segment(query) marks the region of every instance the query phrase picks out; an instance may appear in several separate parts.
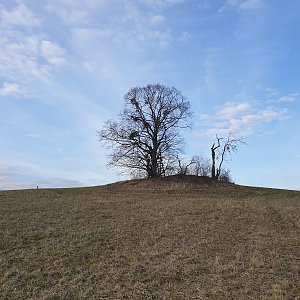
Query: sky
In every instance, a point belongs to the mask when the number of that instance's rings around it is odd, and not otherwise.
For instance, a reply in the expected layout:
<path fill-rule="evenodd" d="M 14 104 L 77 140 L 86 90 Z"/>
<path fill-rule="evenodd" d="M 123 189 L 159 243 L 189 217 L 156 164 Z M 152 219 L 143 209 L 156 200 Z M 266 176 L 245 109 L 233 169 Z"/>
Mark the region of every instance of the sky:
<path fill-rule="evenodd" d="M 94 186 L 124 179 L 116 170 L 107 168 L 107 149 L 98 141 L 97 134 L 107 119 L 116 119 L 123 106 L 125 94 L 132 88 L 158 83 L 179 89 L 189 102 L 194 113 L 192 130 L 188 130 L 183 133 L 186 142 L 183 156 L 188 157 L 197 155 L 209 158 L 211 145 L 216 135 L 223 136 L 231 129 L 238 136 L 244 136 L 248 145 L 240 145 L 239 150 L 226 165 L 237 184 L 292 189 L 300 189 L 300 16 L 300 1 L 296 0 L 50 0 L 0 0 L 0 189 L 12 189 L 33 188 Z"/>

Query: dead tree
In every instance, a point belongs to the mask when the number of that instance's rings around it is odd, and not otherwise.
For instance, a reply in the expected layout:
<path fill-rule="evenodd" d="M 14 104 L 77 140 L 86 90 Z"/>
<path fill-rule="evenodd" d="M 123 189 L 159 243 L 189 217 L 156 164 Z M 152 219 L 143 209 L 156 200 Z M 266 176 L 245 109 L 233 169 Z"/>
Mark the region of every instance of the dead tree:
<path fill-rule="evenodd" d="M 222 166 L 228 155 L 232 155 L 232 153 L 236 153 L 239 144 L 246 144 L 243 137 L 236 137 L 232 131 L 230 131 L 226 139 L 221 137 L 216 136 L 216 142 L 214 142 L 211 148 L 211 157 L 212 161 L 211 166 L 211 177 L 214 179 L 218 180 L 220 176 L 222 170 Z"/>

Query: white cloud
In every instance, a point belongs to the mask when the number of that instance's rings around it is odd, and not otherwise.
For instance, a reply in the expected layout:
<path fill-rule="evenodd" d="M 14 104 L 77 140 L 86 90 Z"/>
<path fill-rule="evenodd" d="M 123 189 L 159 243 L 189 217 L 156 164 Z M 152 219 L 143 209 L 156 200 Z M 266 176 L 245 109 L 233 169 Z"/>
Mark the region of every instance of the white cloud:
<path fill-rule="evenodd" d="M 251 105 L 249 103 L 246 102 L 242 103 L 226 103 L 224 108 L 221 109 L 217 114 L 223 117 L 227 117 L 231 118 L 246 112 L 250 110 L 251 109 Z"/>
<path fill-rule="evenodd" d="M 261 92 L 267 97 L 269 98 L 270 97 L 274 97 L 278 95 L 278 93 L 277 89 L 276 89 L 272 87 L 264 87 L 263 85 L 259 84 L 260 85 L 256 85 L 256 89 Z"/>
<path fill-rule="evenodd" d="M 94 73 L 96 72 L 98 76 L 102 79 L 111 79 L 116 77 L 117 73 L 117 72 L 112 65 L 105 65 L 99 66 L 98 67 L 97 62 L 94 62 L 88 61 L 83 63 L 83 67 L 86 71 L 90 73 Z"/>
<path fill-rule="evenodd" d="M 14 40 L 12 39 L 0 42 L 2 46 L 0 50 L 0 73 L 7 78 L 13 79 L 17 78 L 21 80 L 30 77 L 35 77 L 44 80 L 49 76 L 48 68 L 44 65 L 39 65 L 38 60 L 38 55 L 28 42 L 31 40 L 32 42 L 32 37 L 25 37 L 17 36 Z"/>
<path fill-rule="evenodd" d="M 207 9 L 212 5 L 212 1 L 210 0 L 200 0 L 198 4 L 198 7 L 201 9 Z"/>
<path fill-rule="evenodd" d="M 237 131 L 243 129 L 247 129 L 258 126 L 259 125 L 263 123 L 272 121 L 277 120 L 281 120 L 286 117 L 287 111 L 284 109 L 277 109 L 277 110 L 269 108 L 264 109 L 251 114 L 247 114 L 243 115 L 238 118 L 229 118 L 228 120 L 230 129 L 233 130 Z"/>
<path fill-rule="evenodd" d="M 140 0 L 141 3 L 154 7 L 153 6 L 165 7 L 164 6 L 179 4 L 184 2 L 184 0 Z"/>
<path fill-rule="evenodd" d="M 164 22 L 165 18 L 162 14 L 158 15 L 142 11 L 137 7 L 128 2 L 124 6 L 124 17 L 120 19 L 123 30 L 119 32 L 119 26 L 117 26 L 118 30 L 116 34 L 121 41 L 125 35 L 128 44 L 135 45 L 135 48 L 144 50 L 153 48 L 153 46 L 157 49 L 157 41 L 160 49 L 167 49 L 171 42 L 172 38 L 169 29 L 165 29 L 157 26 Z M 166 2 L 164 1 L 158 1 L 161 2 Z"/>
<path fill-rule="evenodd" d="M 241 10 L 252 10 L 260 8 L 263 2 L 262 0 L 247 0 L 240 3 L 239 8 Z"/>
<path fill-rule="evenodd" d="M 150 50 L 154 48 L 163 50 L 169 47 L 172 41 L 171 29 L 168 26 L 165 15 L 152 8 L 146 10 L 141 8 L 136 2 L 124 0 L 125 1 L 116 1 L 116 3 L 106 2 L 100 7 L 89 7 L 81 8 L 85 17 L 77 19 L 76 23 L 69 22 L 69 29 L 72 35 L 72 40 L 78 51 L 85 56 L 85 60 L 89 57 L 99 55 L 94 51 L 96 48 L 98 53 L 111 55 L 111 48 L 121 48 L 123 52 L 125 49 L 131 52 L 142 52 Z M 67 18 L 61 12 L 66 1 L 64 1 L 64 5 L 51 6 L 51 11 L 59 16 L 63 21 Z M 68 12 L 78 9 L 75 3 L 67 1 L 68 5 Z M 170 4 L 178 1 L 155 1 L 156 4 L 168 3 Z M 153 4 L 153 1 L 145 1 L 149 4 Z"/>
<path fill-rule="evenodd" d="M 179 38 L 179 41 L 185 43 L 190 42 L 188 41 L 192 38 L 192 34 L 186 31 L 184 32 L 183 32 Z"/>
<path fill-rule="evenodd" d="M 65 55 L 65 50 L 53 42 L 43 40 L 39 35 L 28 35 L 15 31 L 6 31 L 0 38 L 0 75 L 11 80 L 24 82 L 32 79 L 36 79 L 46 81 L 49 79 L 55 67 L 61 66 L 66 63 Z"/>
<path fill-rule="evenodd" d="M 91 48 L 93 49 L 92 45 L 95 45 L 102 42 L 103 40 L 107 39 L 111 40 L 115 35 L 114 31 L 111 29 L 101 29 L 86 27 L 82 27 L 80 28 L 76 27 L 71 29 L 71 33 L 74 41 L 76 45 L 79 49 Z"/>
<path fill-rule="evenodd" d="M 41 55 L 47 60 L 50 65 L 58 66 L 63 65 L 66 63 L 65 54 L 65 50 L 56 44 L 52 42 L 43 40 L 41 43 L 40 48 L 41 46 Z"/>
<path fill-rule="evenodd" d="M 19 96 L 24 95 L 24 93 L 21 88 L 19 84 L 15 83 L 4 82 L 2 86 L 1 88 L 0 86 L 0 96 L 6 97 L 9 96 Z"/>
<path fill-rule="evenodd" d="M 158 42 L 158 45 L 160 49 L 164 49 L 168 48 L 172 41 L 172 37 L 170 33 L 166 32 L 162 32 L 157 30 L 150 30 L 146 31 L 143 31 L 145 32 L 139 34 L 138 37 L 139 41 L 146 43 L 144 44 L 146 45 L 148 41 L 153 41 L 154 43 L 154 45 L 156 45 L 155 41 Z"/>
<path fill-rule="evenodd" d="M 228 9 L 233 9 L 239 12 L 246 11 L 256 10 L 261 8 L 263 6 L 264 2 L 264 0 L 227 0 L 225 4 L 219 9 L 219 13 L 221 13 L 227 10 Z"/>
<path fill-rule="evenodd" d="M 114 79 L 118 77 L 118 70 L 111 64 L 103 64 L 99 65 L 99 62 L 95 61 L 85 61 L 82 65 L 83 67 L 88 73 L 93 74 L 93 73 L 98 76 L 102 79 Z"/>
<path fill-rule="evenodd" d="M 75 26 L 78 24 L 88 24 L 89 20 L 89 16 L 91 12 L 92 12 L 101 5 L 103 6 L 107 1 L 77 1 L 78 0 L 72 1 L 68 1 L 52 0 L 47 2 L 44 8 L 48 13 L 52 13 L 58 16 L 63 23 L 69 26 Z"/>
<path fill-rule="evenodd" d="M 200 122 L 209 128 L 201 133 L 203 135 L 213 136 L 217 133 L 223 135 L 231 131 L 237 132 L 240 135 L 246 136 L 254 134 L 258 128 L 269 122 L 276 121 L 280 121 L 286 119 L 288 115 L 287 109 L 270 106 L 264 106 L 263 102 L 254 101 L 254 103 L 244 102 L 239 103 L 231 102 L 225 104 L 214 116 L 206 115 L 200 115 Z"/>
<path fill-rule="evenodd" d="M 55 13 L 61 20 L 65 24 L 69 25 L 69 26 L 78 24 L 83 23 L 88 19 L 88 11 L 86 8 L 80 9 L 71 9 L 67 7 L 62 7 L 54 4 L 54 3 L 48 4 L 50 5 L 45 6 L 45 10 L 51 13 Z"/>
<path fill-rule="evenodd" d="M 268 102 L 271 103 L 289 103 L 294 102 L 298 97 L 299 99 L 300 93 L 291 93 L 280 97 L 276 99 L 269 100 Z"/>
<path fill-rule="evenodd" d="M 30 9 L 22 3 L 19 3 L 17 7 L 14 8 L 10 11 L 6 9 L 3 5 L 0 5 L 0 15 L 1 25 L 5 27 L 15 26 L 24 27 L 34 27 L 40 25 L 40 21 L 33 13 Z"/>
<path fill-rule="evenodd" d="M 163 15 L 159 15 L 155 14 L 157 15 L 153 15 L 150 17 L 150 21 L 151 25 L 154 25 L 155 26 L 159 25 L 165 21 L 165 17 Z"/>
<path fill-rule="evenodd" d="M 102 53 L 111 54 L 109 49 L 113 46 L 118 47 L 125 48 L 131 51 L 136 52 L 148 50 L 154 48 L 163 50 L 169 47 L 172 41 L 172 36 L 168 30 L 161 30 L 154 28 L 157 25 L 152 25 L 153 22 L 147 22 L 147 18 L 141 17 L 134 18 L 135 22 L 128 21 L 127 17 L 123 19 L 124 24 L 119 24 L 114 27 L 106 28 L 94 28 L 90 27 L 76 28 L 71 29 L 73 41 L 79 51 L 92 51 L 96 49 L 101 49 Z M 119 27 L 123 27 L 122 31 Z M 87 54 L 90 56 L 90 52 Z M 127 22 L 131 25 L 126 24 Z"/>
<path fill-rule="evenodd" d="M 49 1 L 44 1 L 46 2 L 45 9 L 54 9 L 58 7 L 58 6 L 63 7 L 70 9 L 84 10 L 85 8 L 91 10 L 98 8 L 102 8 L 107 5 L 111 3 L 111 0 L 86 0 L 82 1 L 74 0 L 47 0 Z"/>
<path fill-rule="evenodd" d="M 26 136 L 24 137 L 33 138 L 31 139 L 36 139 L 40 138 L 40 135 L 36 133 L 28 133 L 24 135 Z"/>
<path fill-rule="evenodd" d="M 70 26 L 77 26 L 82 25 L 86 26 L 90 25 L 94 25 L 96 19 L 97 24 L 100 18 L 102 18 L 102 14 L 107 15 L 105 12 L 107 8 L 112 7 L 118 8 L 123 5 L 124 0 L 113 0 L 115 1 L 107 0 L 86 0 L 82 1 L 74 0 L 45 0 L 44 10 L 50 13 L 57 15 L 64 24 Z M 97 12 L 96 18 L 92 18 L 93 15 Z M 110 13 L 109 16 L 110 18 L 114 15 Z"/>
<path fill-rule="evenodd" d="M 48 81 L 54 71 L 60 66 L 66 63 L 65 54 L 65 50 L 57 44 L 45 39 L 42 35 L 36 32 L 41 29 L 41 21 L 27 6 L 18 0 L 16 5 L 9 9 L 0 4 L 1 33 L 0 38 L 0 76 L 13 83 L 3 85 L 1 89 L 1 95 L 5 95 L 26 96 L 25 89 L 19 86 L 27 86 L 29 82 L 37 79 L 44 82 Z"/>

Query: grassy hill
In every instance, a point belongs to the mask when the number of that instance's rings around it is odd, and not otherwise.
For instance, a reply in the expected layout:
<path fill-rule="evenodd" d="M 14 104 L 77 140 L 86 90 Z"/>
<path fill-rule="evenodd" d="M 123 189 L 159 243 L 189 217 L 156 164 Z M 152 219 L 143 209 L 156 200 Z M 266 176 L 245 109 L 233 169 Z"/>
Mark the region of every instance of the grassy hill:
<path fill-rule="evenodd" d="M 0 299 L 300 299 L 299 275 L 300 243 L 300 192 L 246 187 L 216 183 L 206 178 L 199 179 L 174 177 L 163 180 L 136 180 L 99 187 L 71 189 L 44 189 L 0 192 Z"/>

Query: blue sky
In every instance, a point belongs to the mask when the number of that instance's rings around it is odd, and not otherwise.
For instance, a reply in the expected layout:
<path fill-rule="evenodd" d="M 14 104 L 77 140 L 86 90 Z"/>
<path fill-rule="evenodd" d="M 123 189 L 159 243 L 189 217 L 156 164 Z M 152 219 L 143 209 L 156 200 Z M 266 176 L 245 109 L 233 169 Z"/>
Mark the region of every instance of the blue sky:
<path fill-rule="evenodd" d="M 105 120 L 117 117 L 122 107 L 124 94 L 132 87 L 155 83 L 177 87 L 190 102 L 194 113 L 194 126 L 192 131 L 185 132 L 186 145 L 185 156 L 200 155 L 209 157 L 210 146 L 216 133 L 222 135 L 231 130 L 246 137 L 247 146 L 240 146 L 239 152 L 228 165 L 237 184 L 296 189 L 300 189 L 300 17 L 300 1 L 294 0 L 123 0 L 60 0 L 28 1 L 0 0 L 0 181 L 0 189 L 11 189 L 39 187 L 64 187 L 97 185 L 121 179 L 115 170 L 106 169 L 106 149 L 97 141 L 97 130 L 101 129 Z"/>

